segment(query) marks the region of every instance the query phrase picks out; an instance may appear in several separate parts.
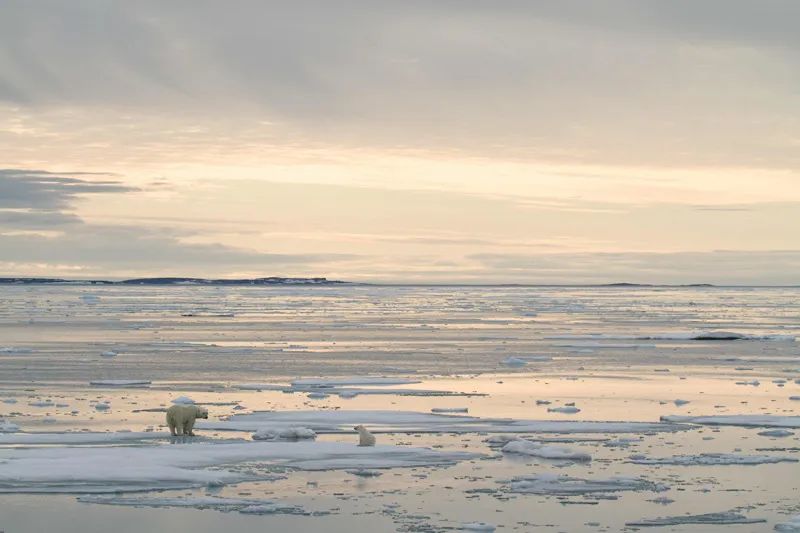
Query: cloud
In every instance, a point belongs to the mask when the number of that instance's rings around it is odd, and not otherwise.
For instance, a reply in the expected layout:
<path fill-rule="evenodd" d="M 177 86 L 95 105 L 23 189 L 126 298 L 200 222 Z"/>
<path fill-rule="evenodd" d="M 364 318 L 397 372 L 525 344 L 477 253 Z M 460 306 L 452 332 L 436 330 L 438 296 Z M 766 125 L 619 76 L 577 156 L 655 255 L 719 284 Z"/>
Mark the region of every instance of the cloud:
<path fill-rule="evenodd" d="M 353 254 L 339 253 L 316 254 L 310 253 L 287 254 L 258 252 L 219 244 L 203 244 L 186 242 L 187 238 L 197 237 L 198 231 L 165 227 L 118 224 L 114 225 L 87 223 L 71 211 L 74 203 L 80 196 L 103 194 L 133 194 L 141 191 L 110 178 L 107 174 L 95 175 L 84 173 L 57 173 L 40 170 L 0 169 L 0 267 L 10 268 L 45 269 L 113 277 L 123 272 L 134 274 L 143 272 L 203 276 L 240 270 L 272 275 L 275 269 L 287 269 L 285 273 L 312 273 L 315 265 L 350 261 L 358 256 Z"/>
<path fill-rule="evenodd" d="M 87 179 L 92 174 L 78 173 L 57 173 L 38 170 L 12 169 L 0 169 L 0 209 L 26 209 L 53 210 L 67 208 L 80 195 L 93 194 L 130 192 L 136 190 L 115 180 L 106 180 Z"/>
<path fill-rule="evenodd" d="M 579 1 L 510 1 L 500 8 L 489 2 L 304 1 L 288 3 L 245 1 L 233 5 L 211 2 L 60 2 L 27 2 L 20 0 L 5 3 L 0 28 L 0 99 L 31 112 L 60 107 L 89 120 L 99 110 L 119 109 L 118 119 L 85 126 L 103 143 L 129 133 L 131 110 L 169 117 L 164 128 L 180 119 L 195 125 L 210 139 L 233 146 L 242 145 L 242 136 L 286 143 L 325 143 L 388 148 L 459 150 L 467 153 L 541 160 L 639 165 L 732 165 L 800 169 L 797 91 L 800 43 L 794 22 L 800 17 L 800 7 L 792 0 L 768 0 L 765 4 L 744 0 L 675 1 L 628 0 L 594 3 Z M 52 123 L 57 134 L 69 133 L 64 123 Z"/>

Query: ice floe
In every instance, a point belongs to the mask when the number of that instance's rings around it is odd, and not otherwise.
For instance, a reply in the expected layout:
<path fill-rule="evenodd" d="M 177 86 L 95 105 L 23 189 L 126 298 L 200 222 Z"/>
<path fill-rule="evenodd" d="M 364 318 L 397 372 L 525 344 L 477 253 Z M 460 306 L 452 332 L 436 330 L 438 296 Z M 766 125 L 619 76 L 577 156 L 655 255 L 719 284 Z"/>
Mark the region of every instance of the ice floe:
<path fill-rule="evenodd" d="M 574 450 L 566 447 L 546 445 L 541 443 L 522 439 L 515 439 L 504 445 L 501 450 L 504 453 L 525 455 L 548 459 L 578 461 L 582 462 L 591 461 L 592 458 L 590 454 Z"/>
<path fill-rule="evenodd" d="M 0 433 L 15 433 L 19 431 L 19 426 L 0 418 Z"/>
<path fill-rule="evenodd" d="M 692 524 L 703 525 L 723 525 L 763 523 L 767 520 L 756 518 L 748 518 L 736 512 L 728 511 L 729 512 L 710 513 L 691 515 L 687 515 L 649 519 L 643 519 L 636 521 L 626 522 L 626 526 L 633 527 L 644 527 L 667 526 Z"/>
<path fill-rule="evenodd" d="M 496 526 L 482 522 L 470 522 L 462 524 L 461 530 L 465 531 L 480 532 L 492 532 L 496 531 Z"/>
<path fill-rule="evenodd" d="M 754 427 L 799 428 L 800 428 L 800 416 L 760 415 L 731 415 L 697 416 L 666 415 L 659 418 L 663 421 L 673 423 L 688 423 L 702 425 L 731 426 Z"/>
<path fill-rule="evenodd" d="M 605 493 L 625 491 L 645 491 L 660 492 L 668 490 L 667 486 L 640 478 L 614 477 L 606 479 L 584 479 L 564 475 L 544 474 L 516 477 L 507 482 L 511 492 L 519 493 L 561 495 L 575 495 L 597 493 Z"/>
<path fill-rule="evenodd" d="M 788 462 L 798 462 L 797 458 L 782 456 L 753 455 L 718 453 L 706 453 L 695 455 L 681 455 L 659 458 L 654 458 L 641 455 L 632 456 L 628 462 L 635 464 L 647 465 L 704 466 L 737 465 L 755 465 Z"/>
<path fill-rule="evenodd" d="M 359 447 L 349 443 L 305 441 L 295 442 L 243 442 L 197 442 L 165 446 L 38 448 L 9 448 L 0 450 L 0 492 L 53 493 L 57 492 L 88 493 L 123 492 L 229 484 L 262 477 L 248 467 L 247 472 L 219 469 L 224 465 L 231 466 L 243 463 L 255 463 L 304 470 L 412 467 L 446 465 L 479 457 L 472 453 L 403 446 L 380 445 L 373 447 Z"/>
<path fill-rule="evenodd" d="M 271 429 L 267 428 L 261 429 L 253 434 L 251 437 L 254 440 L 295 440 L 312 439 L 316 438 L 316 432 L 308 428 L 300 427 L 289 427 L 287 428 Z"/>
<path fill-rule="evenodd" d="M 109 444 L 169 438 L 168 433 L 119 431 L 117 432 L 44 432 L 32 433 L 22 432 L 0 435 L 0 445 L 60 445 Z"/>
<path fill-rule="evenodd" d="M 779 523 L 774 526 L 775 531 L 785 532 L 800 533 L 800 515 L 796 515 L 791 517 L 785 522 Z"/>
<path fill-rule="evenodd" d="M 78 501 L 85 503 L 106 505 L 163 508 L 181 508 L 212 509 L 226 512 L 235 511 L 246 514 L 310 514 L 299 506 L 281 504 L 271 500 L 239 499 L 210 496 L 194 497 L 130 497 L 85 495 L 78 497 Z"/>
<path fill-rule="evenodd" d="M 307 411 L 267 411 L 233 415 L 226 420 L 218 421 L 199 421 L 196 427 L 207 429 L 255 432 L 263 428 L 273 429 L 283 427 L 307 427 L 320 434 L 351 433 L 354 426 L 360 424 L 369 425 L 372 433 L 636 433 L 669 432 L 687 429 L 691 426 L 664 423 L 545 420 L 523 420 L 496 418 L 484 418 L 446 414 L 415 412 L 411 411 L 311 410 Z"/>
<path fill-rule="evenodd" d="M 637 335 L 615 334 L 562 335 L 544 337 L 549 340 L 579 340 L 583 341 L 598 340 L 652 340 L 675 341 L 722 341 L 743 340 L 766 341 L 794 341 L 796 337 L 792 335 L 774 334 L 754 335 L 735 332 L 716 330 L 696 330 L 698 331 L 655 334 L 643 334 Z"/>
<path fill-rule="evenodd" d="M 552 412 L 568 414 L 574 414 L 580 412 L 580 409 L 574 406 L 564 406 L 560 407 L 554 407 L 546 409 L 548 412 Z"/>
<path fill-rule="evenodd" d="M 90 385 L 95 386 L 124 387 L 140 387 L 149 386 L 152 382 L 149 380 L 137 380 L 115 379 L 108 380 L 94 380 L 90 381 Z"/>
<path fill-rule="evenodd" d="M 421 381 L 412 379 L 388 377 L 371 377 L 364 376 L 360 377 L 334 378 L 309 378 L 293 380 L 291 384 L 294 388 L 301 387 L 321 387 L 352 386 L 365 386 L 363 385 L 377 386 L 398 385 L 419 383 Z"/>
<path fill-rule="evenodd" d="M 760 436 L 773 437 L 785 437 L 794 436 L 794 432 L 783 429 L 773 429 L 771 430 L 767 430 L 756 433 Z"/>

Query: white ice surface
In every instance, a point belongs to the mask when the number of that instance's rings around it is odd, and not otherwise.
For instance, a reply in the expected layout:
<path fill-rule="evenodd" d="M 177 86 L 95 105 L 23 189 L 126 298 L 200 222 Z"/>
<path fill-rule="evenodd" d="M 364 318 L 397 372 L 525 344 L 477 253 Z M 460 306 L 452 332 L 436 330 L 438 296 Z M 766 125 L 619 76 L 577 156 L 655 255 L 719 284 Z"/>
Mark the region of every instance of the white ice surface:
<path fill-rule="evenodd" d="M 719 453 L 707 453 L 695 455 L 681 455 L 659 458 L 654 458 L 643 456 L 632 456 L 629 460 L 630 463 L 645 465 L 709 466 L 734 465 L 753 465 L 768 464 L 786 462 L 798 462 L 797 458 L 782 456 L 756 455 L 733 454 Z"/>
<path fill-rule="evenodd" d="M 0 434 L 4 434 L 15 433 L 19 431 L 19 426 L 13 423 L 7 421 L 3 419 L 0 419 Z M 6 435 L 0 435 L 1 440 Z"/>
<path fill-rule="evenodd" d="M 605 479 L 585 479 L 546 473 L 537 475 L 516 477 L 507 482 L 511 492 L 519 493 L 561 495 L 570 495 L 627 491 L 653 491 L 658 492 L 667 490 L 666 486 L 638 478 L 616 477 Z"/>
<path fill-rule="evenodd" d="M 645 433 L 683 430 L 689 427 L 674 424 L 637 422 L 570 421 L 498 419 L 407 411 L 312 410 L 308 411 L 269 411 L 235 415 L 224 421 L 198 421 L 197 427 L 207 429 L 247 431 L 254 432 L 263 428 L 292 427 L 307 427 L 320 434 L 341 433 L 352 433 L 354 425 L 368 425 L 373 433 L 564 433 Z"/>
<path fill-rule="evenodd" d="M 774 526 L 775 531 L 796 533 L 800 533 L 800 515 L 796 515 L 791 517 L 785 522 L 779 523 Z"/>
<path fill-rule="evenodd" d="M 97 386 L 104 386 L 121 387 L 132 386 L 137 387 L 150 385 L 152 382 L 149 380 L 136 380 L 114 379 L 109 380 L 96 380 L 90 381 L 90 385 Z"/>
<path fill-rule="evenodd" d="M 548 445 L 523 439 L 516 439 L 509 442 L 502 447 L 501 451 L 505 453 L 519 454 L 548 459 L 580 461 L 582 462 L 591 461 L 592 458 L 590 454 L 565 447 Z"/>
<path fill-rule="evenodd" d="M 731 415 L 697 416 L 667 415 L 660 417 L 663 422 L 678 423 L 687 423 L 703 425 L 735 426 L 752 427 L 800 428 L 800 416 L 758 415 Z"/>
<path fill-rule="evenodd" d="M 281 504 L 272 500 L 241 499 L 210 496 L 196 497 L 130 497 L 85 495 L 78 497 L 78 501 L 85 503 L 106 505 L 163 508 L 178 508 L 213 509 L 227 512 L 236 511 L 246 514 L 308 514 L 299 506 Z"/>
<path fill-rule="evenodd" d="M 292 387 L 317 387 L 328 386 L 332 387 L 339 386 L 360 386 L 369 385 L 374 386 L 397 385 L 418 383 L 421 381 L 404 378 L 356 376 L 358 377 L 336 378 L 312 378 L 298 379 L 291 382 Z"/>
<path fill-rule="evenodd" d="M 723 525 L 763 523 L 767 521 L 763 519 L 750 519 L 736 512 L 729 511 L 718 513 L 708 513 L 696 515 L 686 515 L 660 518 L 650 519 L 643 519 L 638 521 L 626 522 L 626 526 L 633 527 L 647 527 L 664 526 L 693 524 L 700 525 Z"/>
<path fill-rule="evenodd" d="M 119 431 L 117 432 L 47 432 L 29 433 L 21 432 L 0 435 L 0 446 L 7 445 L 72 445 L 95 444 L 109 444 L 148 440 L 169 439 L 169 434 L 165 432 L 139 432 Z"/>
<path fill-rule="evenodd" d="M 282 428 L 277 428 L 273 429 L 269 428 L 263 428 L 256 432 L 251 436 L 253 440 L 295 440 L 312 439 L 316 438 L 316 434 L 312 429 L 301 427 L 287 427 Z"/>
<path fill-rule="evenodd" d="M 480 456 L 471 453 L 402 446 L 359 447 L 350 443 L 305 441 L 295 442 L 199 442 L 154 446 L 70 447 L 50 448 L 7 448 L 0 450 L 0 492 L 39 492 L 104 493 L 228 484 L 253 479 L 255 474 L 217 468 L 250 462 L 306 470 L 408 467 L 446 465 Z"/>

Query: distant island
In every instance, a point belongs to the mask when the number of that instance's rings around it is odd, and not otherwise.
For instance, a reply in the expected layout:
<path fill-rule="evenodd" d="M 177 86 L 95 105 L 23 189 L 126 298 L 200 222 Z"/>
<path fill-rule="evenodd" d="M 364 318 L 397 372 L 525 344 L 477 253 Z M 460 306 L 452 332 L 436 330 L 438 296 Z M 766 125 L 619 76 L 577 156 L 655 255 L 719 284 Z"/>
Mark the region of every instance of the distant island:
<path fill-rule="evenodd" d="M 156 285 L 160 286 L 169 285 L 218 285 L 251 286 L 294 285 L 338 285 L 349 284 L 348 282 L 332 280 L 322 277 L 305 278 L 285 277 L 269 277 L 249 279 L 215 279 L 180 277 L 169 277 L 139 278 L 115 281 L 109 280 L 71 280 L 56 278 L 4 277 L 0 277 L 0 285 L 30 285 L 53 284 L 88 285 Z"/>

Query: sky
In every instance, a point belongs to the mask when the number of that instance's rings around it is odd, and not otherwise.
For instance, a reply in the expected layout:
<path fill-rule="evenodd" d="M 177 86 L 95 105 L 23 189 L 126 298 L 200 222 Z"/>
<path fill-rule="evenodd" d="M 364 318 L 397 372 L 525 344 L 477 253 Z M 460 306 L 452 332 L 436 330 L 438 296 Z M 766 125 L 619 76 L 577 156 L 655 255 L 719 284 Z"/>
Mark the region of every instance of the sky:
<path fill-rule="evenodd" d="M 351 281 L 426 283 L 645 283 L 800 284 L 800 1 L 779 0 L 415 1 L 218 1 L 6 0 L 0 2 L 0 274 L 67 278 L 320 276 Z"/>

